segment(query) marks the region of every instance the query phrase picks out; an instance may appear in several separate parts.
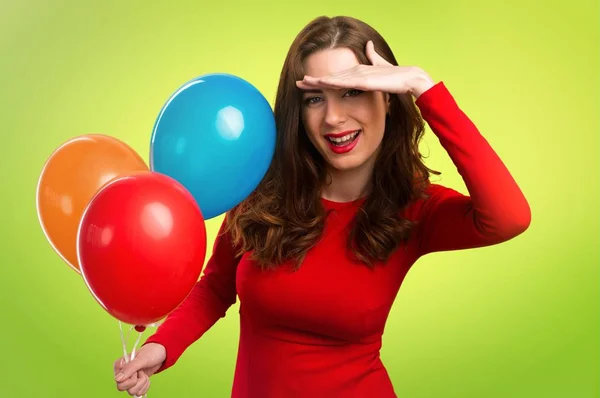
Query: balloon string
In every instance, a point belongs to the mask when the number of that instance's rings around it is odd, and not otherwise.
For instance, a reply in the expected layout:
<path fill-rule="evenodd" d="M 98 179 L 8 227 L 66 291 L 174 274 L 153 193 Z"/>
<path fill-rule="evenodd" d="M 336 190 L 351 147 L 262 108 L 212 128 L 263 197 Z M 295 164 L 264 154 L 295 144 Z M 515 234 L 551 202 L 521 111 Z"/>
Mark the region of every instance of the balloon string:
<path fill-rule="evenodd" d="M 138 336 L 132 350 L 131 357 L 127 352 L 127 342 L 129 338 L 130 333 L 134 326 L 131 326 L 126 336 L 124 335 L 121 321 L 119 321 L 119 326 L 122 345 L 124 356 L 123 356 L 125 363 L 127 363 L 135 358 L 136 349 L 142 337 L 143 331 L 138 332 Z M 142 397 L 134 396 L 134 398 L 147 398 L 147 393 Z"/>
<path fill-rule="evenodd" d="M 120 334 L 121 338 L 123 353 L 125 363 L 128 363 L 129 361 L 127 350 L 127 342 L 129 339 L 129 335 L 133 327 L 134 326 L 130 327 L 126 338 L 123 333 L 123 329 L 121 321 L 119 321 Z"/>
<path fill-rule="evenodd" d="M 133 348 L 131 356 L 131 360 L 132 360 L 136 357 L 135 356 L 136 349 L 141 339 L 143 332 L 138 332 L 138 336 L 136 341 L 133 347 Z"/>

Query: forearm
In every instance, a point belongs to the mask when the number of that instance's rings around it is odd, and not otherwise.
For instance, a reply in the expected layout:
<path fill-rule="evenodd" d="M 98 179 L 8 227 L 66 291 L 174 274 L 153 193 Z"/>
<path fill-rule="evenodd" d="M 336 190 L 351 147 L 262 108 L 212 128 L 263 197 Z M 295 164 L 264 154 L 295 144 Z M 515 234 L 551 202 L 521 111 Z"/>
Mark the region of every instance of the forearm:
<path fill-rule="evenodd" d="M 429 192 L 431 196 L 424 205 L 419 217 L 421 221 L 420 253 L 424 254 L 435 251 L 454 250 L 485 246 L 499 243 L 517 236 L 528 228 L 531 216 L 528 203 L 507 167 L 470 119 L 461 111 L 443 83 L 438 83 L 423 93 L 416 102 L 420 109 L 423 117 L 436 135 L 462 177 L 468 191 L 468 195 L 464 195 L 450 188 L 439 186 L 432 187 Z"/>
<path fill-rule="evenodd" d="M 147 342 L 156 342 L 165 346 L 167 353 L 167 358 L 160 371 L 175 363 L 189 345 L 195 342 L 221 318 L 225 316 L 226 312 L 236 301 L 236 272 L 239 259 L 235 254 L 230 237 L 224 233 L 225 220 L 215 241 L 212 254 L 204 270 L 204 274 L 194 287 L 188 296 L 178 308 L 170 314 L 154 335 L 149 338 Z"/>
<path fill-rule="evenodd" d="M 420 107 L 423 116 L 446 150 L 464 181 L 471 198 L 477 225 L 482 230 L 501 237 L 513 235 L 529 225 L 530 213 L 529 206 L 521 190 L 502 160 L 472 122 L 458 106 L 443 84 L 439 83 L 431 89 L 440 93 L 429 92 L 427 97 L 420 97 Z"/>
<path fill-rule="evenodd" d="M 159 372 L 173 365 L 188 347 L 196 341 L 217 322 L 220 318 L 224 317 L 228 308 L 235 303 L 235 296 L 225 297 L 219 297 L 206 280 L 200 280 L 194 287 L 191 293 L 179 307 L 168 316 L 158 329 L 156 333 L 149 338 L 145 344 L 153 342 L 161 344 L 165 347 L 167 354 L 165 362 Z"/>

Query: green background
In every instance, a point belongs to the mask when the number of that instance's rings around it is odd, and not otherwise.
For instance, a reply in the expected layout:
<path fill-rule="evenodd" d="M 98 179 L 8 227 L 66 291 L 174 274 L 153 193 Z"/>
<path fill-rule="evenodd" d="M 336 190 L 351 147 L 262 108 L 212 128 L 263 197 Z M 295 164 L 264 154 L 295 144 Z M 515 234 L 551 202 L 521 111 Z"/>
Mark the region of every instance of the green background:
<path fill-rule="evenodd" d="M 461 1 L 364 2 L 360 1 L 249 2 L 245 5 L 228 2 L 169 1 L 152 5 L 144 1 L 71 2 L 24 0 L 0 3 L 0 76 L 2 208 L 0 287 L 0 312 L 3 318 L 0 339 L 0 397 L 120 397 L 112 381 L 112 362 L 121 354 L 118 325 L 94 300 L 80 277 L 55 254 L 41 231 L 35 211 L 35 187 L 41 168 L 52 151 L 69 138 L 94 131 L 123 139 L 147 160 L 151 130 L 158 112 L 171 93 L 187 80 L 209 72 L 227 72 L 243 77 L 256 86 L 272 104 L 283 60 L 293 38 L 308 21 L 319 15 L 351 15 L 367 21 L 385 36 L 402 64 L 419 65 L 447 86 L 508 166 L 531 203 L 533 218 L 529 231 L 508 243 L 483 249 L 433 254 L 420 260 L 409 273 L 390 316 L 381 354 L 400 397 L 596 397 L 600 394 L 598 265 L 599 175 L 599 10 L 596 0 L 553 2 L 512 0 L 501 2 Z M 238 328 L 237 305 L 200 340 L 187 351 L 175 367 L 154 378 L 149 397 L 229 397 L 237 346 Z M 438 182 L 466 193 L 461 177 L 430 130 L 422 144 L 429 166 L 444 172 Z M 208 221 L 210 245 L 222 218 Z"/>

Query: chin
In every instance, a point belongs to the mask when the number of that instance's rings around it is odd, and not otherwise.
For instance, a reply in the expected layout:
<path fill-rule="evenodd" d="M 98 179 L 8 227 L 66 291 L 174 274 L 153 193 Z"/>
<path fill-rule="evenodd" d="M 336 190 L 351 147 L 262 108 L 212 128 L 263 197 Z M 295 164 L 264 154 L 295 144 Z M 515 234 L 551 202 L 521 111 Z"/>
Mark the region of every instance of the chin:
<path fill-rule="evenodd" d="M 327 159 L 328 165 L 332 168 L 339 171 L 347 171 L 354 170 L 359 168 L 367 163 L 367 159 L 362 157 L 354 156 L 349 156 L 342 159 Z"/>

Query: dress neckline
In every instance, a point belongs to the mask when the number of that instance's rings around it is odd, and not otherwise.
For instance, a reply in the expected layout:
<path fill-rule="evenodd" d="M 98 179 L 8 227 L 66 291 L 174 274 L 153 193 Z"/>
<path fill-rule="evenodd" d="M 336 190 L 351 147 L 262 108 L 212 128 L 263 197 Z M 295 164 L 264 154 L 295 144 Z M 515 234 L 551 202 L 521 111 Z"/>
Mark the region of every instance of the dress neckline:
<path fill-rule="evenodd" d="M 366 199 L 365 197 L 357 199 L 350 201 L 342 202 L 334 201 L 327 199 L 321 197 L 321 201 L 326 210 L 340 210 L 350 208 L 356 208 L 363 204 Z"/>

